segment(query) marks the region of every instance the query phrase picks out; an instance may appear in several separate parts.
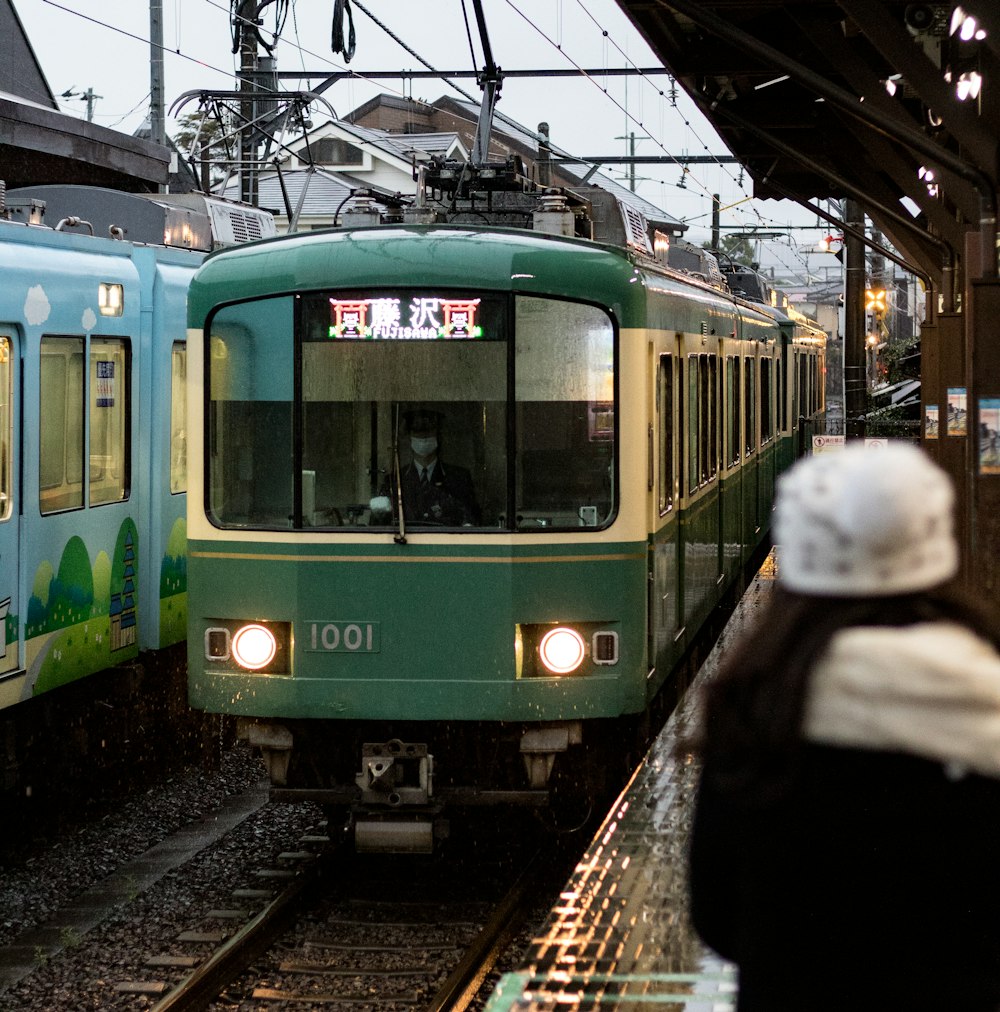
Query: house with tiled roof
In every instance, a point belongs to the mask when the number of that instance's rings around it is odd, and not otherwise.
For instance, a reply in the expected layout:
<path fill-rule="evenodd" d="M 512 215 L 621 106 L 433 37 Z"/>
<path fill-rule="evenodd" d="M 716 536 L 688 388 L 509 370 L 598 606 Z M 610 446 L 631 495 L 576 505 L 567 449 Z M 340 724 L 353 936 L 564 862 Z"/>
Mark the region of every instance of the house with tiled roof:
<path fill-rule="evenodd" d="M 339 214 L 353 188 L 369 188 L 382 208 L 399 196 L 412 196 L 416 190 L 416 167 L 437 158 L 466 161 L 473 146 L 480 109 L 475 102 L 443 97 L 431 103 L 382 94 L 361 105 L 343 119 L 323 122 L 299 137 L 285 142 L 275 171 L 258 175 L 258 203 L 274 213 L 277 232 L 286 232 L 291 220 L 296 232 L 341 224 Z M 670 236 L 681 236 L 688 226 L 588 164 L 561 161 L 570 154 L 550 144 L 544 123 L 534 132 L 499 112 L 494 117 L 489 149 L 489 160 L 506 161 L 511 155 L 520 159 L 526 176 L 544 184 L 571 188 L 585 198 L 594 186 L 609 192 L 618 200 L 642 214 L 650 225 Z M 239 198 L 239 182 L 234 179 L 226 185 L 224 196 Z"/>
<path fill-rule="evenodd" d="M 377 204 L 386 205 L 377 198 L 383 196 L 390 201 L 398 195 L 412 196 L 415 191 L 414 167 L 435 157 L 466 159 L 469 152 L 455 133 L 431 132 L 409 135 L 385 131 L 337 120 L 330 120 L 287 142 L 274 172 L 261 173 L 257 178 L 258 204 L 274 213 L 277 232 L 287 232 L 289 221 L 296 221 L 295 232 L 330 227 L 338 223 L 338 213 L 353 189 L 367 188 L 373 191 Z M 233 177 L 225 186 L 224 196 L 239 197 L 239 180 Z"/>

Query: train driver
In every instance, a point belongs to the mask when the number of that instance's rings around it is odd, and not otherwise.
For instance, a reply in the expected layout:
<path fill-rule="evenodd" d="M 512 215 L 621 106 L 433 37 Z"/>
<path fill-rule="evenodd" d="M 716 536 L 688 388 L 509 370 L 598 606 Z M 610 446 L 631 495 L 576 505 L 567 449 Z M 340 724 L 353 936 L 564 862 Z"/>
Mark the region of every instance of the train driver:
<path fill-rule="evenodd" d="M 470 472 L 461 466 L 443 461 L 439 455 L 442 412 L 417 407 L 403 414 L 411 452 L 411 461 L 401 468 L 400 480 L 405 518 L 409 521 L 424 522 L 449 526 L 470 526 L 480 523 L 480 513 Z"/>

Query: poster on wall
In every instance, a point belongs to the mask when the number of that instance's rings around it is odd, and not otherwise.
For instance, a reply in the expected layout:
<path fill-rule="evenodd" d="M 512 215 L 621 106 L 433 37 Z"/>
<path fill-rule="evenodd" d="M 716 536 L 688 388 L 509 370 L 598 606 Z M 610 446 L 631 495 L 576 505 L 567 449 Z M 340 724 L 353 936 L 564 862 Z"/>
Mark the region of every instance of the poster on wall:
<path fill-rule="evenodd" d="M 979 420 L 980 424 L 979 441 L 979 474 L 1000 474 L 1000 447 L 998 447 L 998 434 L 1000 434 L 1000 398 L 984 398 L 979 400 Z"/>
<path fill-rule="evenodd" d="M 946 435 L 951 436 L 963 436 L 967 434 L 967 405 L 966 401 L 967 395 L 966 388 L 948 388 L 947 394 L 948 398 L 947 411 L 947 424 Z"/>
<path fill-rule="evenodd" d="M 818 455 L 822 453 L 842 450 L 845 445 L 845 436 L 841 435 L 813 435 L 812 440 L 812 451 L 813 455 Z"/>
<path fill-rule="evenodd" d="M 932 405 L 928 404 L 925 408 L 924 415 L 924 439 L 939 439 L 938 409 L 938 405 L 934 404 Z"/>

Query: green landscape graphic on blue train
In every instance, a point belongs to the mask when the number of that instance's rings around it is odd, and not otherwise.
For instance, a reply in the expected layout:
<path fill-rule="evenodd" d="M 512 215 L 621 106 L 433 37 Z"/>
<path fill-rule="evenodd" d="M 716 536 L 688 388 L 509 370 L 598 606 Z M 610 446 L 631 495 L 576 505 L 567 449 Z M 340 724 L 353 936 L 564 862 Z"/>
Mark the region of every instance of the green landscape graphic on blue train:
<path fill-rule="evenodd" d="M 43 561 L 36 570 L 25 623 L 25 637 L 28 642 L 28 669 L 36 695 L 98 670 L 131 659 L 138 654 L 137 618 L 138 598 L 138 533 L 132 519 L 126 519 L 119 529 L 113 560 L 101 549 L 92 564 L 85 542 L 77 535 L 69 538 L 56 571 L 50 561 Z M 186 520 L 182 516 L 173 523 L 161 564 L 159 594 L 160 616 L 159 647 L 185 640 L 187 612 L 186 563 Z M 8 627 L 17 628 L 17 616 L 8 616 Z"/>
<path fill-rule="evenodd" d="M 17 642 L 18 615 L 10 611 L 12 600 L 9 596 L 0 600 L 0 648 L 0 671 L 7 670 L 12 664 L 16 665 L 17 655 L 16 646 L 14 652 L 14 662 L 7 659 L 7 651 L 9 646 Z"/>
<path fill-rule="evenodd" d="M 173 524 L 161 565 L 160 582 L 160 647 L 186 640 L 187 607 L 186 574 L 187 552 L 186 519 L 180 516 Z"/>
<path fill-rule="evenodd" d="M 25 636 L 34 648 L 36 639 L 41 641 L 28 668 L 37 671 L 32 692 L 36 695 L 64 684 L 84 675 L 134 657 L 138 652 L 137 621 L 138 589 L 138 534 L 134 522 L 127 518 L 120 527 L 112 561 L 104 550 L 99 551 L 92 565 L 86 545 L 79 536 L 71 536 L 64 549 L 56 572 L 47 560 L 37 568 L 27 610 Z"/>

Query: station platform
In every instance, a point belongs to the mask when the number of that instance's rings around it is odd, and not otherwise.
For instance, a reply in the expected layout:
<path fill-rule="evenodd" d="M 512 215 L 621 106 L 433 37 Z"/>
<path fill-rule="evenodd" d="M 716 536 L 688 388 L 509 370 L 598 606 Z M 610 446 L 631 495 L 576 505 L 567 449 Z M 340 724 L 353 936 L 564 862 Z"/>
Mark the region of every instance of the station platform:
<path fill-rule="evenodd" d="M 522 970 L 504 975 L 486 1004 L 486 1012 L 566 1012 L 571 1009 L 690 1012 L 733 1012 L 737 987 L 736 969 L 703 946 L 687 915 L 686 855 L 698 774 L 697 762 L 674 757 L 676 740 L 697 713 L 698 686 L 710 677 L 727 649 L 759 612 L 774 587 L 775 563 L 773 550 L 750 585 L 678 710 L 670 718 L 590 844 L 537 937 L 533 939 Z"/>

